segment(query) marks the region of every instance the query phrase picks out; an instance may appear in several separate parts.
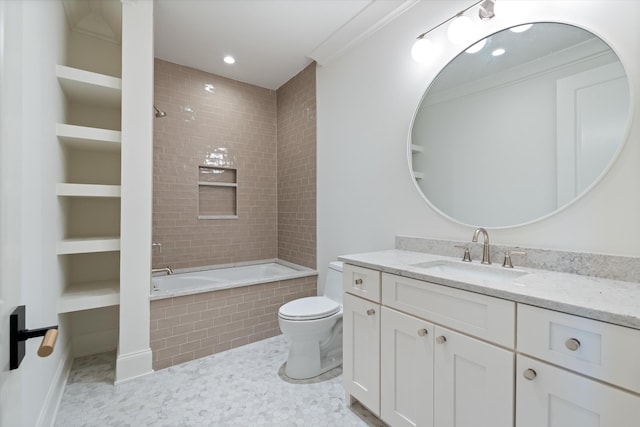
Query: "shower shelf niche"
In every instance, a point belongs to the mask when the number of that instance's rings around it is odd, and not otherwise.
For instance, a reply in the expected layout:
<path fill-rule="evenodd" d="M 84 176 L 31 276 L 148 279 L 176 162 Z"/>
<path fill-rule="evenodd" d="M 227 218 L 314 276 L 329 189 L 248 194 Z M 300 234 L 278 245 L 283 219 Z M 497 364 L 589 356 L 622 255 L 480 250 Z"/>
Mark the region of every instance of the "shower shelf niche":
<path fill-rule="evenodd" d="M 225 219 L 237 219 L 237 170 L 232 168 L 200 166 L 198 172 L 198 214 L 197 219 L 202 220 Z"/>

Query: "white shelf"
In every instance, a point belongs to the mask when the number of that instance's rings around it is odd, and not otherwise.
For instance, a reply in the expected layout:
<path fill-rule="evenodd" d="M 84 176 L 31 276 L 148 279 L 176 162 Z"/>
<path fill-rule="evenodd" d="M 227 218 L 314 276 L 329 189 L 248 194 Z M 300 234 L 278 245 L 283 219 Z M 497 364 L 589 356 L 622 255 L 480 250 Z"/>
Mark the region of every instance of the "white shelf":
<path fill-rule="evenodd" d="M 411 147 L 412 153 L 422 153 L 424 150 L 425 149 L 421 146 L 413 144 L 411 144 Z"/>
<path fill-rule="evenodd" d="M 58 301 L 58 313 L 66 313 L 83 310 L 119 305 L 120 300 L 119 281 L 98 281 L 71 285 L 64 290 Z"/>
<path fill-rule="evenodd" d="M 424 177 L 424 173 L 420 172 L 413 171 L 414 178 L 417 179 L 423 179 Z"/>
<path fill-rule="evenodd" d="M 78 148 L 94 149 L 106 151 L 119 151 L 121 147 L 121 132 L 112 130 L 95 128 L 58 123 L 56 126 L 56 134 L 59 140 L 66 145 Z"/>
<path fill-rule="evenodd" d="M 84 238 L 68 239 L 58 242 L 57 247 L 57 255 L 101 252 L 120 251 L 120 239 L 116 237 L 106 237 L 104 238 Z"/>
<path fill-rule="evenodd" d="M 56 73 L 59 83 L 68 99 L 72 101 L 90 105 L 96 105 L 114 108 L 120 108 L 121 104 L 122 82 L 120 78 L 105 75 L 73 68 L 57 64 Z"/>
<path fill-rule="evenodd" d="M 78 197 L 106 197 L 117 198 L 121 197 L 121 185 L 103 185 L 85 184 L 63 183 L 58 183 L 56 187 L 56 192 L 57 196 Z"/>
<path fill-rule="evenodd" d="M 200 186 L 209 186 L 228 187 L 237 187 L 237 183 L 217 182 L 199 181 L 198 184 Z"/>

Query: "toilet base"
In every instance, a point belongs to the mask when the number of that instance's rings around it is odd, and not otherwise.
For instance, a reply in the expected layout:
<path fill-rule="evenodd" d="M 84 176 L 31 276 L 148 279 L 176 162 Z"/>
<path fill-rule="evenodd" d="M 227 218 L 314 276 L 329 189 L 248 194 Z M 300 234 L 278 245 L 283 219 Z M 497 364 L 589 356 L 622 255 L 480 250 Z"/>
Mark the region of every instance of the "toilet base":
<path fill-rule="evenodd" d="M 318 337 L 307 339 L 298 336 L 296 339 L 292 339 L 288 359 L 285 368 L 285 374 L 290 378 L 298 380 L 313 378 L 339 366 L 342 364 L 342 319 L 340 318 L 333 327 L 328 337 L 321 341 Z"/>
<path fill-rule="evenodd" d="M 296 343 L 292 343 L 291 346 L 288 359 L 285 366 L 285 373 L 289 378 L 297 380 L 308 379 L 316 377 L 324 373 L 341 365 L 342 363 L 342 348 L 336 348 L 326 352 L 325 356 L 321 358 L 321 353 L 318 348 L 319 344 L 318 341 L 308 340 L 301 340 Z"/>

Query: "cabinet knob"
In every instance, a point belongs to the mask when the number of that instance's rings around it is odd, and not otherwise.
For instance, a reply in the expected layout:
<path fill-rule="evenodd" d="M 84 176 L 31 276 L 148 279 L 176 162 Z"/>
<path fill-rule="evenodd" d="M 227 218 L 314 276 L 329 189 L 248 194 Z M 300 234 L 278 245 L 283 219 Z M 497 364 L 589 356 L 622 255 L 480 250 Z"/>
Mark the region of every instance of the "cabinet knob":
<path fill-rule="evenodd" d="M 570 350 L 571 351 L 575 351 L 579 348 L 581 344 L 579 340 L 574 338 L 569 338 L 565 343 L 566 348 Z"/>
<path fill-rule="evenodd" d="M 355 285 L 358 285 L 359 286 L 363 284 L 363 280 L 360 278 L 356 279 L 355 280 Z"/>
<path fill-rule="evenodd" d="M 439 336 L 436 338 L 436 342 L 439 344 L 444 344 L 447 340 L 445 336 Z"/>
<path fill-rule="evenodd" d="M 421 336 L 425 336 L 429 333 L 428 332 L 427 330 L 423 328 L 424 329 L 419 329 L 417 332 L 418 335 Z"/>
<path fill-rule="evenodd" d="M 524 378 L 530 381 L 531 381 L 536 378 L 537 374 L 535 370 L 528 368 L 530 369 L 526 369 L 523 373 Z"/>
<path fill-rule="evenodd" d="M 373 309 L 368 309 L 366 313 L 369 316 L 371 316 L 375 314 L 375 310 Z"/>

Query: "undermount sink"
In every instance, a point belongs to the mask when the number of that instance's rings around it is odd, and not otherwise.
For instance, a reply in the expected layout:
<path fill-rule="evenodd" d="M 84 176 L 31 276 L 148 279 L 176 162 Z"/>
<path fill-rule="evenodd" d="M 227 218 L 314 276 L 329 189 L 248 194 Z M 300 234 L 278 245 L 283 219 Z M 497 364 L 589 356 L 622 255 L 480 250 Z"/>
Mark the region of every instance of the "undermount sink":
<path fill-rule="evenodd" d="M 517 278 L 529 274 L 525 271 L 504 268 L 497 266 L 492 266 L 451 261 L 441 260 L 413 264 L 410 266 L 425 270 L 425 273 L 440 277 L 474 282 L 480 280 L 480 281 L 501 282 L 512 281 Z"/>

